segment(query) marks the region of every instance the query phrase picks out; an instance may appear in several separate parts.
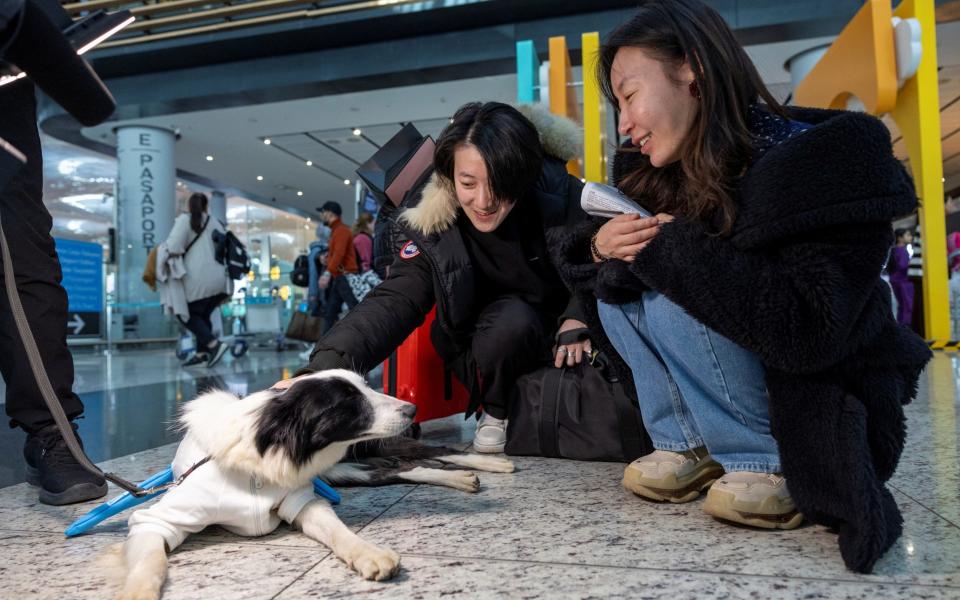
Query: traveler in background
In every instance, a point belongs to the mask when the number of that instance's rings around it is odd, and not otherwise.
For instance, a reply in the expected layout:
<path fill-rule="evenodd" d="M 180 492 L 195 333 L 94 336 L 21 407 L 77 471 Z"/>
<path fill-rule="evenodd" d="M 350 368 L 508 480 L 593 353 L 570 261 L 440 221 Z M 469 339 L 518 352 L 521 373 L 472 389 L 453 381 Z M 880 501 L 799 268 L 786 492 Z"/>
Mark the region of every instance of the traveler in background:
<path fill-rule="evenodd" d="M 324 331 L 329 331 L 337 321 L 343 304 L 347 303 L 348 309 L 352 309 L 358 302 L 353 293 L 346 276 L 347 273 L 359 273 L 351 229 L 341 221 L 342 207 L 338 202 L 328 201 L 320 208 L 321 218 L 331 231 L 326 264 L 326 272 L 321 276 L 319 285 L 321 289 L 329 287 L 327 301 L 324 310 Z"/>
<path fill-rule="evenodd" d="M 321 316 L 326 300 L 327 290 L 319 288 L 319 280 L 326 270 L 326 262 L 330 236 L 330 228 L 321 223 L 317 227 L 315 232 L 316 238 L 309 246 L 308 255 L 308 313 L 315 317 Z"/>
<path fill-rule="evenodd" d="M 360 262 L 359 266 L 361 274 L 368 271 L 372 268 L 373 254 L 373 224 L 374 218 L 372 214 L 364 211 L 360 213 L 352 229 L 353 236 L 353 243 L 357 253 Z"/>
<path fill-rule="evenodd" d="M 908 247 L 913 241 L 912 232 L 908 229 L 898 229 L 894 232 L 895 238 L 895 244 L 891 252 L 888 267 L 889 280 L 898 304 L 897 321 L 903 325 L 910 326 L 912 322 L 912 317 L 914 302 L 914 284 L 908 279 L 908 270 L 911 257 Z"/>
<path fill-rule="evenodd" d="M 170 255 L 182 255 L 186 275 L 182 278 L 189 311 L 189 320 L 181 321 L 196 337 L 196 354 L 182 365 L 189 366 L 205 363 L 207 367 L 214 367 L 221 359 L 229 347 L 214 336 L 211 315 L 232 294 L 232 285 L 224 266 L 215 259 L 214 231 L 225 232 L 223 225 L 216 219 L 211 218 L 207 211 L 208 199 L 203 193 L 194 193 L 189 197 L 188 204 L 189 212 L 178 215 L 166 242 Z"/>

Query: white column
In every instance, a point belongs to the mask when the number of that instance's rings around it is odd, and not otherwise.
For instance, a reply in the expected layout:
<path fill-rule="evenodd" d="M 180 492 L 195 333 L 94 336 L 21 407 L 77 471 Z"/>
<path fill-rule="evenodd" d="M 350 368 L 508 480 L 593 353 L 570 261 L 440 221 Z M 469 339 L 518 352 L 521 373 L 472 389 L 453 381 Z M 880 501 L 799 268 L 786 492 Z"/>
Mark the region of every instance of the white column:
<path fill-rule="evenodd" d="M 174 154 L 175 135 L 172 131 L 148 126 L 128 126 L 117 129 L 118 186 L 117 211 L 118 234 L 116 302 L 120 305 L 119 314 L 128 316 L 138 315 L 137 330 L 133 331 L 132 323 L 126 323 L 129 330 L 122 337 L 151 337 L 163 334 L 168 329 L 158 310 L 146 311 L 136 307 L 141 304 L 158 301 L 157 293 L 151 291 L 140 278 L 150 249 L 166 240 L 172 227 L 176 209 L 175 188 L 176 178 Z M 148 318 L 154 313 L 157 318 Z"/>
<path fill-rule="evenodd" d="M 218 190 L 213 190 L 210 195 L 208 210 L 211 217 L 224 223 L 227 223 L 227 204 L 225 192 Z"/>

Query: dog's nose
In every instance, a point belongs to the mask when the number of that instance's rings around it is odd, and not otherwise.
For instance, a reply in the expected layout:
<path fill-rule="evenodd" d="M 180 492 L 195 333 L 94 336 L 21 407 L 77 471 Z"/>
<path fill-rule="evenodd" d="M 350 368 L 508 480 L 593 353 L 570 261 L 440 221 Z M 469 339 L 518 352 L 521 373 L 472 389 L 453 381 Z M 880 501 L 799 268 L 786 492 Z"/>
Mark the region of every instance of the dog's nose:
<path fill-rule="evenodd" d="M 401 411 L 403 415 L 409 418 L 413 418 L 417 411 L 417 406 L 411 403 L 404 402 Z"/>

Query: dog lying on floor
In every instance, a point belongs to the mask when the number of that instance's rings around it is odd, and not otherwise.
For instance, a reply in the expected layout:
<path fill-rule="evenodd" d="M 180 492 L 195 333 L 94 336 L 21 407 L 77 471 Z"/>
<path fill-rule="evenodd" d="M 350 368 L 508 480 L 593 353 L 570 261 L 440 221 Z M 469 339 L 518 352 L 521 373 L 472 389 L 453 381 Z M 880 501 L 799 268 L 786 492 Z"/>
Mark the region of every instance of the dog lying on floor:
<path fill-rule="evenodd" d="M 202 395 L 187 405 L 179 423 L 187 431 L 172 463 L 175 477 L 195 467 L 182 483 L 165 493 L 156 504 L 131 514 L 128 539 L 109 553 L 105 564 L 123 583 L 118 599 L 159 598 L 166 576 L 168 551 L 173 552 L 189 535 L 215 524 L 240 535 L 261 536 L 271 532 L 284 520 L 331 549 L 335 555 L 366 579 L 385 580 L 397 574 L 401 560 L 396 553 L 363 540 L 339 520 L 329 502 L 314 495 L 312 478 L 322 476 L 334 485 L 382 485 L 407 482 L 442 485 L 471 492 L 479 491 L 479 480 L 473 472 L 420 467 L 423 459 L 493 472 L 513 472 L 513 463 L 503 458 L 467 454 L 447 448 L 433 447 L 396 437 L 413 423 L 414 405 L 374 391 L 354 372 L 332 369 L 300 377 L 285 389 L 270 389 L 241 399 L 220 390 Z M 341 462 L 350 450 L 350 461 Z"/>

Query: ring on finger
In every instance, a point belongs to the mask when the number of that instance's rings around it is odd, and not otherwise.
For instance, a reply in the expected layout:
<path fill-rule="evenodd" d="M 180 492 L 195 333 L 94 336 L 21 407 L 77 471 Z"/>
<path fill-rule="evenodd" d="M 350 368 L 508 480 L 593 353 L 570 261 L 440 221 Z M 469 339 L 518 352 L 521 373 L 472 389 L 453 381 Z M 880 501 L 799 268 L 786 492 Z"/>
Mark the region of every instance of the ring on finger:
<path fill-rule="evenodd" d="M 568 354 L 568 349 L 564 346 L 559 346 L 556 353 L 565 355 Z"/>

